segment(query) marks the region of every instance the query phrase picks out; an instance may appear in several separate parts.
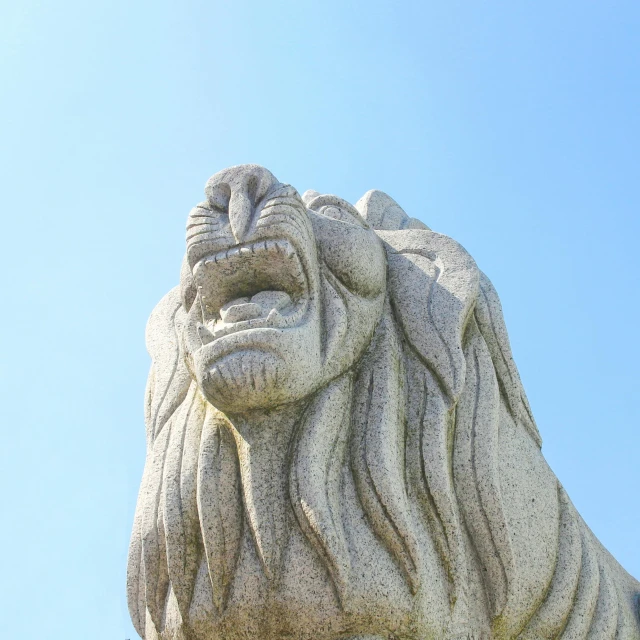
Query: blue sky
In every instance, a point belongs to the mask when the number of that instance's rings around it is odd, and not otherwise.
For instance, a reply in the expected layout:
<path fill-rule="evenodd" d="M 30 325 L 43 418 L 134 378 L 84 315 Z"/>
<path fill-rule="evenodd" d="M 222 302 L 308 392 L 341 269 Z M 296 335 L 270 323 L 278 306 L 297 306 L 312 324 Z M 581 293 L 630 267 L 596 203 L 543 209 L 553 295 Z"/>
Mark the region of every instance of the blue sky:
<path fill-rule="evenodd" d="M 257 162 L 298 188 L 338 194 L 354 202 L 371 187 L 388 191 L 410 214 L 460 241 L 494 282 L 501 297 L 515 356 L 544 440 L 543 451 L 589 525 L 626 568 L 640 578 L 638 487 L 640 483 L 638 338 L 639 278 L 640 6 L 636 1 L 442 2 L 165 2 L 6 0 L 0 3 L 0 210 L 2 214 L 0 276 L 5 298 L 0 347 L 0 480 L 3 486 L 2 637 L 24 640 L 122 640 L 136 637 L 128 618 L 124 596 L 126 550 L 144 454 L 142 400 L 148 365 L 143 336 L 146 319 L 157 300 L 178 281 L 187 210 L 201 199 L 206 178 L 228 165 Z"/>

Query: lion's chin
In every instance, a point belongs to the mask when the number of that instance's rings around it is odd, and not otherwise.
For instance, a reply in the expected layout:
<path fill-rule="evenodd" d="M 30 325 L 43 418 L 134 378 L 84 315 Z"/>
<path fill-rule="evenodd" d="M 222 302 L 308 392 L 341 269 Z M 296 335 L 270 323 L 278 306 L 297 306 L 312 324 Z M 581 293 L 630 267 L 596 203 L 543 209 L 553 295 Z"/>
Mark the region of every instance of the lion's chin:
<path fill-rule="evenodd" d="M 216 361 L 198 375 L 200 388 L 207 399 L 215 406 L 224 411 L 255 409 L 265 406 L 271 406 L 276 399 L 282 400 L 281 381 L 285 378 L 286 364 L 283 360 L 274 354 L 256 350 L 242 350 L 228 355 Z"/>

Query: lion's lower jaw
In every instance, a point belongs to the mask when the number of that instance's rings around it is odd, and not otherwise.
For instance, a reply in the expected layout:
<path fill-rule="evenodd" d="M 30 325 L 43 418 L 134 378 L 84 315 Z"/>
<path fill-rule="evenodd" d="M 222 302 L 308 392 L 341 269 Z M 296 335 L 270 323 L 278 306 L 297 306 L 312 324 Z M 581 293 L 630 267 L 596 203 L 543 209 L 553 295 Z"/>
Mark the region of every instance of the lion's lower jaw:
<path fill-rule="evenodd" d="M 269 406 L 279 394 L 278 386 L 284 377 L 284 367 L 282 361 L 270 354 L 259 352 L 242 351 L 225 357 L 221 362 L 215 364 L 204 376 L 200 384 L 206 398 L 215 406 L 223 410 L 233 409 L 239 402 L 243 410 L 264 406 Z"/>

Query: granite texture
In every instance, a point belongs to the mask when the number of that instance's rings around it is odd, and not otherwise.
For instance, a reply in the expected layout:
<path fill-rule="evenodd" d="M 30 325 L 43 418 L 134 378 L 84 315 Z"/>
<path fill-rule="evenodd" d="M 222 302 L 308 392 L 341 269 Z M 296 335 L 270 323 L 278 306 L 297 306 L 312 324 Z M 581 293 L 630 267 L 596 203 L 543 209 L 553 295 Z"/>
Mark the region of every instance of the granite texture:
<path fill-rule="evenodd" d="M 153 361 L 146 394 L 147 458 L 131 540 L 127 588 L 131 615 L 139 634 L 147 640 L 313 640 L 402 638 L 411 639 L 640 639 L 636 600 L 640 585 L 605 551 L 581 519 L 540 452 L 541 440 L 514 363 L 497 293 L 461 245 L 410 217 L 386 194 L 371 190 L 354 206 L 336 196 L 309 191 L 302 196 L 260 166 L 243 165 L 217 173 L 206 185 L 206 200 L 188 214 L 186 252 L 179 284 L 155 308 L 147 326 L 147 346 Z"/>

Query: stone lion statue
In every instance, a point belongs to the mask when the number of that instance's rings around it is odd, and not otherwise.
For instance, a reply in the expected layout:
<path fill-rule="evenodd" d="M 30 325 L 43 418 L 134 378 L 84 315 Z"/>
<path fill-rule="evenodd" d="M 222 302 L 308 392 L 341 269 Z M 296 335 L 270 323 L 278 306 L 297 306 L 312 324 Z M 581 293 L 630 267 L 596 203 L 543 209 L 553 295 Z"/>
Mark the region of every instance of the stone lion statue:
<path fill-rule="evenodd" d="M 411 218 L 386 194 L 371 190 L 354 206 L 339 197 L 308 191 L 303 196 L 258 165 L 242 165 L 222 171 L 207 181 L 206 200 L 190 211 L 180 284 L 161 300 L 147 323 L 147 346 L 153 361 L 146 393 L 147 457 L 131 541 L 127 583 L 130 612 L 138 633 L 147 640 L 501 639 L 639 639 L 637 604 L 640 584 L 625 572 L 589 531 L 540 453 L 541 440 L 512 356 L 498 298 L 492 285 L 460 245 Z"/>

